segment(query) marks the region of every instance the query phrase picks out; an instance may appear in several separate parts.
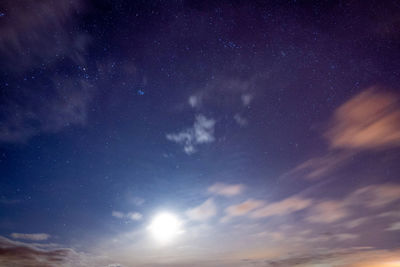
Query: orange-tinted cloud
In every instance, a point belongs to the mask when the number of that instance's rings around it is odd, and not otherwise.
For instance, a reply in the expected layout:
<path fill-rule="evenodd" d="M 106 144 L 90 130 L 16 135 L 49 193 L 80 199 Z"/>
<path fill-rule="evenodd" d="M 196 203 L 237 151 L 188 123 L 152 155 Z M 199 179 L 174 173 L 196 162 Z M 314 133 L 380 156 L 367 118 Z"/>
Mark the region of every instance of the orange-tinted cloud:
<path fill-rule="evenodd" d="M 240 184 L 231 184 L 217 183 L 208 188 L 208 192 L 213 193 L 211 194 L 221 195 L 227 197 L 235 196 L 236 195 L 241 194 L 244 189 L 244 186 Z"/>
<path fill-rule="evenodd" d="M 347 217 L 349 214 L 348 210 L 346 208 L 346 203 L 337 201 L 325 201 L 320 203 L 313 207 L 311 214 L 311 215 L 306 218 L 308 222 L 319 223 L 331 223 Z"/>
<path fill-rule="evenodd" d="M 351 152 L 345 152 L 341 151 L 339 152 L 335 152 L 329 153 L 323 156 L 311 158 L 303 162 L 297 166 L 293 169 L 283 175 L 283 177 L 296 176 L 300 176 L 310 180 L 317 179 L 321 177 L 330 173 L 336 169 L 346 164 L 350 158 L 355 154 Z"/>
<path fill-rule="evenodd" d="M 241 204 L 230 206 L 225 210 L 229 217 L 230 216 L 240 216 L 244 215 L 253 210 L 261 206 L 263 203 L 262 201 L 252 200 L 254 199 L 249 199 Z"/>
<path fill-rule="evenodd" d="M 330 266 L 345 267 L 400 267 L 399 250 L 377 250 L 357 248 L 348 248 L 350 249 L 319 253 L 315 253 L 308 255 L 298 255 L 278 260 L 267 260 L 267 266 L 280 267 L 292 266 L 305 267 Z"/>
<path fill-rule="evenodd" d="M 372 87 L 358 94 L 337 108 L 332 119 L 330 120 L 328 129 L 322 134 L 329 141 L 329 149 L 324 155 L 311 158 L 301 163 L 294 168 L 283 175 L 285 177 L 301 176 L 307 179 L 316 179 L 328 175 L 347 164 L 351 158 L 358 154 L 360 151 L 382 149 L 400 146 L 400 102 L 398 96 L 375 87 Z"/>
<path fill-rule="evenodd" d="M 357 204 L 362 204 L 368 207 L 373 208 L 379 208 L 394 202 L 400 200 L 400 185 L 394 184 L 382 184 L 378 185 L 372 185 L 368 186 L 358 189 L 349 196 L 346 201 L 350 203 Z"/>
<path fill-rule="evenodd" d="M 399 100 L 397 96 L 383 91 L 377 88 L 373 87 L 357 95 L 346 102 L 335 111 L 334 117 L 330 127 L 324 135 L 330 143 L 331 148 L 360 149 L 378 149 L 400 145 L 400 113 Z"/>
<path fill-rule="evenodd" d="M 332 223 L 348 217 L 352 215 L 351 210 L 355 207 L 378 208 L 382 208 L 388 205 L 396 202 L 400 200 L 400 185 L 394 184 L 377 184 L 360 188 L 351 193 L 342 200 L 327 200 L 319 203 L 311 207 L 310 215 L 305 219 L 308 221 L 314 223 Z M 354 228 L 368 220 L 366 218 L 359 218 L 359 219 L 351 221 L 351 223 L 346 225 L 347 228 Z"/>

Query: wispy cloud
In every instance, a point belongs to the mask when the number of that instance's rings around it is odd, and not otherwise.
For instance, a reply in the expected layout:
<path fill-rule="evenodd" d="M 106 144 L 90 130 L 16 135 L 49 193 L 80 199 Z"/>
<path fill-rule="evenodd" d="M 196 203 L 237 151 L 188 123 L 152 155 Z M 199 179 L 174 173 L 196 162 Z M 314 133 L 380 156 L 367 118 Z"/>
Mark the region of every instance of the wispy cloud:
<path fill-rule="evenodd" d="M 339 241 L 344 241 L 357 239 L 359 236 L 357 234 L 345 233 L 342 233 L 334 235 L 334 238 L 338 240 Z"/>
<path fill-rule="evenodd" d="M 72 125 L 84 125 L 87 119 L 88 106 L 93 94 L 94 88 L 89 84 L 86 71 L 83 71 L 86 62 L 85 55 L 90 39 L 87 34 L 77 31 L 76 25 L 79 18 L 78 13 L 83 14 L 85 8 L 82 0 L 67 0 L 53 1 L 49 0 L 24 2 L 9 0 L 4 0 L 2 4 L 2 27 L 0 27 L 0 72 L 3 70 L 7 72 L 10 78 L 27 81 L 16 85 L 11 82 L 1 89 L 5 91 L 0 101 L 0 142 L 13 143 L 26 142 L 29 138 L 42 133 L 53 133 Z M 78 70 L 81 66 L 81 72 L 73 71 L 64 76 L 61 70 L 66 61 L 72 68 Z M 41 70 L 38 74 L 34 74 L 35 69 Z M 47 75 L 40 74 L 44 70 Z"/>
<path fill-rule="evenodd" d="M 310 213 L 306 218 L 307 221 L 314 223 L 331 223 L 339 221 L 352 215 L 351 210 L 357 207 L 363 207 L 371 209 L 383 208 L 390 204 L 400 200 L 400 186 L 395 184 L 377 184 L 360 188 L 349 194 L 341 200 L 329 200 L 317 202 L 310 209 Z M 344 226 L 348 228 L 354 228 L 367 221 L 367 218 L 359 218 L 346 223 Z M 393 214 L 393 213 L 384 215 L 387 216 Z"/>
<path fill-rule="evenodd" d="M 337 201 L 324 201 L 320 203 L 319 203 L 312 207 L 312 209 L 311 214 L 305 219 L 308 221 L 314 223 L 330 223 L 335 222 L 344 218 L 350 215 L 349 211 L 347 210 L 347 206 L 345 202 Z"/>
<path fill-rule="evenodd" d="M 265 202 L 261 200 L 249 199 L 240 203 L 227 206 L 224 210 L 224 215 L 220 218 L 220 222 L 226 222 L 235 217 L 242 216 L 253 219 L 270 217 L 287 216 L 296 213 L 301 217 L 303 222 L 324 225 L 340 222 L 337 226 L 343 229 L 353 229 L 371 220 L 377 216 L 382 217 L 396 217 L 398 213 L 384 213 L 378 210 L 386 209 L 390 205 L 400 201 L 400 186 L 396 184 L 376 184 L 356 189 L 339 199 L 322 199 L 310 197 L 306 197 L 304 194 L 291 196 L 275 202 Z M 229 185 L 217 183 L 212 186 L 208 189 L 210 193 L 219 194 L 226 196 L 233 196 L 242 192 L 243 185 Z M 375 216 L 371 215 L 357 218 L 359 209 L 365 210 L 366 208 L 370 212 L 381 212 Z M 321 242 L 321 237 L 315 240 Z M 344 237 L 339 240 L 343 240 Z"/>
<path fill-rule="evenodd" d="M 283 175 L 283 177 L 295 177 L 299 176 L 309 179 L 316 179 L 327 175 L 349 163 L 352 158 L 362 151 L 384 149 L 392 147 L 398 147 L 400 144 L 400 110 L 399 99 L 397 95 L 384 91 L 377 87 L 372 87 L 355 96 L 343 104 L 335 110 L 333 118 L 329 122 L 329 127 L 323 134 L 329 144 L 329 148 L 325 155 L 320 156 L 309 159 L 301 163 L 293 169 Z"/>
<path fill-rule="evenodd" d="M 131 212 L 125 213 L 118 211 L 112 211 L 112 216 L 121 219 L 127 219 L 135 221 L 138 221 L 142 219 L 143 217 L 143 215 L 141 213 L 137 212 Z"/>
<path fill-rule="evenodd" d="M 246 94 L 242 94 L 241 97 L 242 102 L 243 106 L 247 106 L 251 104 L 249 103 L 251 103 L 253 99 L 253 95 L 248 93 Z"/>
<path fill-rule="evenodd" d="M 258 209 L 251 213 L 251 217 L 257 218 L 286 215 L 298 211 L 305 209 L 311 205 L 312 201 L 309 199 L 298 196 L 293 196 L 280 201 L 269 204 L 259 209 Z"/>
<path fill-rule="evenodd" d="M 145 203 L 145 199 L 138 197 L 131 197 L 133 198 L 129 198 L 129 199 L 133 204 L 137 206 L 141 206 Z"/>
<path fill-rule="evenodd" d="M 202 107 L 203 108 L 215 106 L 224 107 L 228 109 L 234 107 L 234 108 L 241 107 L 247 107 L 253 100 L 254 91 L 258 88 L 256 85 L 260 77 L 255 75 L 248 79 L 239 79 L 235 77 L 220 75 L 214 79 L 203 88 L 190 96 L 188 100 L 190 106 L 196 108 Z"/>
<path fill-rule="evenodd" d="M 0 117 L 0 142 L 22 142 L 26 141 L 33 136 L 42 133 L 53 133 L 72 125 L 84 125 L 87 120 L 87 108 L 92 97 L 93 87 L 83 79 L 65 78 L 56 77 L 51 85 L 44 88 L 42 94 L 47 94 L 52 95 L 43 100 L 37 91 L 33 91 L 26 87 L 21 91 L 15 90 L 9 94 L 7 98 L 3 98 L 0 102 L 1 104 L 0 111 L 4 115 Z M 23 106 L 19 104 L 22 100 Z"/>
<path fill-rule="evenodd" d="M 345 223 L 344 224 L 345 227 L 349 229 L 352 229 L 358 227 L 368 221 L 371 218 L 365 217 L 361 217 L 363 218 L 358 218 L 347 222 Z"/>
<path fill-rule="evenodd" d="M 353 204 L 361 204 L 367 207 L 372 208 L 380 208 L 385 206 L 396 201 L 400 200 L 400 185 L 394 184 L 381 184 L 377 185 L 372 185 L 360 188 L 355 191 L 347 198 L 346 202 Z"/>
<path fill-rule="evenodd" d="M 291 170 L 282 175 L 282 177 L 303 177 L 310 180 L 316 179 L 324 176 L 334 171 L 338 168 L 343 166 L 348 163 L 351 158 L 354 154 L 353 152 L 347 152 L 341 151 L 339 152 L 331 152 L 325 155 L 317 157 L 314 157 L 303 162 Z"/>
<path fill-rule="evenodd" d="M 216 183 L 208 188 L 208 192 L 212 193 L 213 194 L 229 197 L 241 194 L 245 188 L 244 185 L 240 184 L 232 184 Z"/>
<path fill-rule="evenodd" d="M 76 63 L 80 64 L 84 61 L 82 55 L 86 48 L 89 39 L 86 34 L 77 32 L 74 28 L 74 35 L 70 32 L 76 24 L 76 12 L 82 12 L 83 8 L 83 1 L 79 0 L 65 0 L 53 1 L 47 0 L 31 2 L 29 1 L 22 3 L 18 1 L 6 0 L 2 2 L 2 13 L 4 12 L 2 19 L 2 26 L 0 29 L 0 60 L 9 71 L 15 71 L 19 72 L 37 64 L 51 64 L 66 58 Z M 17 58 L 23 58 L 23 60 L 14 60 Z"/>
<path fill-rule="evenodd" d="M 345 103 L 336 110 L 330 127 L 324 136 L 328 139 L 332 148 L 359 149 L 377 149 L 400 145 L 400 109 L 397 95 L 384 92 L 383 90 L 373 87 L 357 95 Z"/>
<path fill-rule="evenodd" d="M 12 238 L 17 239 L 29 240 L 36 241 L 41 241 L 46 240 L 50 238 L 50 235 L 45 233 L 36 233 L 32 234 L 22 233 L 12 233 L 11 236 Z"/>
<path fill-rule="evenodd" d="M 386 212 L 384 212 L 378 215 L 378 217 L 387 217 L 400 218 L 400 209 L 395 210 Z"/>
<path fill-rule="evenodd" d="M 209 119 L 204 116 L 200 114 L 196 116 L 194 124 L 192 127 L 177 133 L 169 134 L 166 135 L 166 138 L 171 141 L 175 142 L 182 145 L 186 154 L 192 154 L 196 152 L 196 147 L 199 145 L 214 142 L 215 139 L 214 134 L 214 128 L 216 121 L 213 119 Z"/>
<path fill-rule="evenodd" d="M 241 115 L 237 113 L 237 114 L 234 115 L 234 119 L 239 126 L 243 127 L 247 125 L 248 124 L 248 120 Z"/>
<path fill-rule="evenodd" d="M 199 108 L 201 106 L 202 102 L 202 96 L 200 95 L 191 95 L 188 99 L 188 101 L 189 105 L 193 108 Z"/>
<path fill-rule="evenodd" d="M 393 223 L 385 230 L 390 231 L 400 231 L 400 222 L 396 222 L 394 223 Z"/>
<path fill-rule="evenodd" d="M 226 222 L 235 217 L 247 215 L 250 212 L 262 206 L 265 203 L 262 201 L 251 199 L 249 199 L 239 204 L 235 205 L 228 206 L 225 210 L 225 216 L 221 218 L 221 222 Z"/>
<path fill-rule="evenodd" d="M 393 203 L 400 201 L 400 186 L 396 184 L 376 184 L 356 189 L 341 199 L 327 199 L 323 200 L 316 198 L 311 198 L 298 195 L 291 196 L 279 201 L 266 203 L 260 200 L 248 199 L 247 201 L 237 204 L 228 206 L 225 210 L 225 215 L 221 220 L 224 222 L 236 216 L 242 216 L 247 215 L 251 218 L 262 218 L 276 216 L 283 216 L 291 214 L 295 212 L 308 210 L 302 213 L 305 220 L 310 223 L 329 224 L 341 221 L 344 219 L 354 217 L 354 209 L 364 208 L 371 209 L 384 208 Z M 242 191 L 238 185 L 234 185 L 215 184 L 209 188 L 209 192 L 217 193 L 227 196 L 235 195 Z M 369 217 L 354 219 L 342 224 L 342 226 L 349 229 L 354 228 L 368 221 Z M 389 214 L 384 214 L 379 216 L 393 216 L 397 215 L 392 212 Z"/>
<path fill-rule="evenodd" d="M 98 256 L 85 254 L 77 251 L 71 248 L 62 248 L 55 244 L 36 244 L 10 240 L 10 239 L 0 236 L 0 265 L 3 266 L 102 266 L 106 265 L 108 261 Z"/>
<path fill-rule="evenodd" d="M 205 201 L 205 202 L 198 206 L 193 208 L 186 211 L 186 215 L 192 220 L 198 221 L 202 221 L 207 220 L 217 214 L 217 209 L 213 199 L 211 198 Z"/>
<path fill-rule="evenodd" d="M 296 254 L 274 260 L 266 260 L 266 266 L 277 267 L 285 267 L 289 266 L 308 267 L 326 266 L 347 267 L 362 267 L 385 266 L 398 266 L 398 256 L 399 250 L 383 250 L 368 248 L 358 248 L 349 248 L 340 250 L 336 249 L 332 249 L 327 251 L 317 251 L 311 254 Z"/>
<path fill-rule="evenodd" d="M 258 208 L 264 204 L 264 202 L 262 201 L 250 199 L 249 199 L 244 202 L 240 204 L 230 206 L 225 209 L 227 216 L 232 217 L 238 216 L 242 216 L 257 208 Z"/>

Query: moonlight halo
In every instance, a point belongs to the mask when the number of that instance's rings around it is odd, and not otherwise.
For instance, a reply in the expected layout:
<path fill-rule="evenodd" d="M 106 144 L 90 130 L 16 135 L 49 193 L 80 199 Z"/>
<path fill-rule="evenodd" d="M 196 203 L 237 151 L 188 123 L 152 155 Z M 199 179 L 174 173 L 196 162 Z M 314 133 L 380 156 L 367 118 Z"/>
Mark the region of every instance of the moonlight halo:
<path fill-rule="evenodd" d="M 167 243 L 171 241 L 178 235 L 182 232 L 181 227 L 182 223 L 174 214 L 166 212 L 162 212 L 155 216 L 148 228 L 155 239 L 161 243 Z"/>

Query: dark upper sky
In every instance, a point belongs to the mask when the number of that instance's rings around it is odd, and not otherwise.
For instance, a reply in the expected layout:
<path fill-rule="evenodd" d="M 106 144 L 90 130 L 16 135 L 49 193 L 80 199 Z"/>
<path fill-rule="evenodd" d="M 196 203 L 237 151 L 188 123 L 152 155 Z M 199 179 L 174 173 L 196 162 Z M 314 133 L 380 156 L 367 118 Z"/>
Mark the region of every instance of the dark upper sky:
<path fill-rule="evenodd" d="M 0 4 L 0 266 L 278 266 L 400 266 L 400 95 L 400 3 L 395 1 L 208 1 L 2 0 Z M 155 224 L 162 213 L 161 225 Z"/>

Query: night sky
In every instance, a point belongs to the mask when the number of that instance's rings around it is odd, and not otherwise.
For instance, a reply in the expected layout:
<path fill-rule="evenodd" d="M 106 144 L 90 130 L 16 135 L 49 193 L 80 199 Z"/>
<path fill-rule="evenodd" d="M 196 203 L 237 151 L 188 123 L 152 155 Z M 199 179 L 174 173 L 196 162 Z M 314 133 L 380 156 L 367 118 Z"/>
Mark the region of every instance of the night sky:
<path fill-rule="evenodd" d="M 400 2 L 379 0 L 327 1 L 246 1 L 0 0 L 0 266 L 78 266 L 127 267 L 131 266 L 260 267 L 312 266 L 319 267 L 400 267 Z"/>

